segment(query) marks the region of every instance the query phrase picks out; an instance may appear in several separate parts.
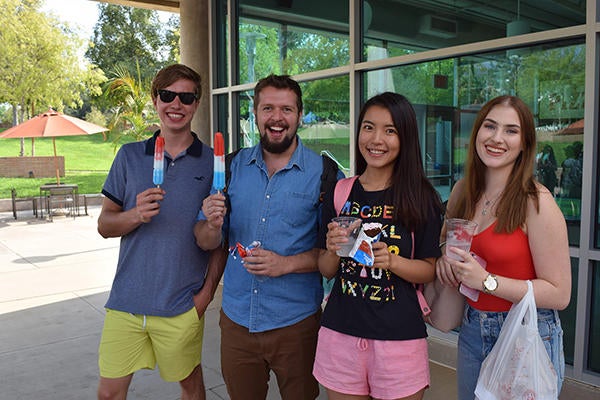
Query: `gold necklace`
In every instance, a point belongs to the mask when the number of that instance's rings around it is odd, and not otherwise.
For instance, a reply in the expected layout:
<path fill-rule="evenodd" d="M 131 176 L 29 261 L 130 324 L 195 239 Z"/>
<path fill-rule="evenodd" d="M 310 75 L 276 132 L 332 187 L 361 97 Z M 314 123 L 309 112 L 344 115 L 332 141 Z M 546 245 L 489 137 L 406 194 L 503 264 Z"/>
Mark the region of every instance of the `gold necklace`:
<path fill-rule="evenodd" d="M 483 195 L 485 200 L 483 208 L 481 212 L 481 215 L 486 216 L 488 212 L 488 208 L 493 208 L 493 207 L 501 196 L 503 192 L 501 192 L 495 197 L 493 201 L 489 200 L 484 191 Z"/>

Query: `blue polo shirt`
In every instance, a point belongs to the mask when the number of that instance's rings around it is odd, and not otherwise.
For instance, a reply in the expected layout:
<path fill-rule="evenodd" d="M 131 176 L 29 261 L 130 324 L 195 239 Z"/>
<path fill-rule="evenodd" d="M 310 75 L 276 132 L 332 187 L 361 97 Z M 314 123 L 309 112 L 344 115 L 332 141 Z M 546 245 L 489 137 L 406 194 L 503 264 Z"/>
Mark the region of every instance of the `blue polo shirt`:
<path fill-rule="evenodd" d="M 320 156 L 304 146 L 298 137 L 298 146 L 286 167 L 269 177 L 260 146 L 242 149 L 231 162 L 231 177 L 227 192 L 230 203 L 228 218 L 224 227 L 224 235 L 229 238 L 229 246 L 239 243 L 245 246 L 256 240 L 261 241 L 262 247 L 283 256 L 295 255 L 313 249 L 316 244 L 318 229 L 320 182 L 323 162 Z M 237 324 L 247 327 L 252 332 L 261 332 L 294 324 L 317 312 L 324 297 L 320 272 L 286 274 L 275 278 L 251 275 L 241 264 L 239 256 L 234 258 L 230 253 L 224 273 L 222 308 L 226 315 Z"/>
<path fill-rule="evenodd" d="M 203 200 L 209 193 L 212 181 L 213 167 L 213 151 L 194 135 L 193 143 L 185 151 L 173 157 L 165 152 L 165 169 L 163 189 L 167 192 L 160 204 L 160 213 L 128 234 L 121 237 L 117 269 L 106 307 L 130 313 L 170 317 L 189 311 L 194 305 L 192 296 L 202 287 L 207 267 L 208 254 L 196 245 L 193 231 L 195 220 Z M 135 207 L 137 194 L 153 186 L 153 170 L 154 148 L 157 132 L 151 139 L 123 145 L 116 156 L 103 188 L 102 193 L 125 210 Z"/>

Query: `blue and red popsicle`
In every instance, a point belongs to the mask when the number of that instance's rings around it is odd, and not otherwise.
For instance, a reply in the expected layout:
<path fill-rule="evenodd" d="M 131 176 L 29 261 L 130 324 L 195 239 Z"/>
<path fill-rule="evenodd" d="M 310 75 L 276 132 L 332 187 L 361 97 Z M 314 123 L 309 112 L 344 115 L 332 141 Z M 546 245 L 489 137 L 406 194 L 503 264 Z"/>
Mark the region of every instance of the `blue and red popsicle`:
<path fill-rule="evenodd" d="M 158 187 L 163 184 L 164 178 L 164 138 L 161 136 L 157 136 L 155 144 L 154 160 L 153 169 L 153 183 Z"/>
<path fill-rule="evenodd" d="M 214 138 L 214 168 L 213 183 L 213 187 L 216 191 L 221 192 L 225 187 L 225 163 L 224 144 L 224 140 L 223 136 L 220 132 L 216 132 Z"/>

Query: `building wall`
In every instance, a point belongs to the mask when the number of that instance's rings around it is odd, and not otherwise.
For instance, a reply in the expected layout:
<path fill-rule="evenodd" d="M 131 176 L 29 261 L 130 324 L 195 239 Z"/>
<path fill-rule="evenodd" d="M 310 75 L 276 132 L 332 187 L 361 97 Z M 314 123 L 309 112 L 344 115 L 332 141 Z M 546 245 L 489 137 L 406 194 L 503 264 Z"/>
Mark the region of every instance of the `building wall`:
<path fill-rule="evenodd" d="M 28 156 L 26 157 L 0 157 L 0 177 L 33 177 L 37 178 L 44 177 L 55 177 L 57 168 L 61 177 L 65 177 L 65 163 L 64 156 L 59 156 L 55 157 L 51 156 Z"/>

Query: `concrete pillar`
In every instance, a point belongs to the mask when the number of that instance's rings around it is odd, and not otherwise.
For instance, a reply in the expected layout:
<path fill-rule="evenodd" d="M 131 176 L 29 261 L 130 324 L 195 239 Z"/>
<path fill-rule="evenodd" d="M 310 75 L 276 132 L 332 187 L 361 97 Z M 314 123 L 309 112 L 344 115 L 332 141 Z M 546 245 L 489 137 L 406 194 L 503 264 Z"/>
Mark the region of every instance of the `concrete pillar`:
<path fill-rule="evenodd" d="M 211 144 L 210 119 L 210 54 L 209 31 L 209 0 L 180 0 L 180 10 L 181 62 L 197 71 L 202 76 L 202 93 L 199 106 L 192 124 L 192 129 L 204 143 Z"/>

